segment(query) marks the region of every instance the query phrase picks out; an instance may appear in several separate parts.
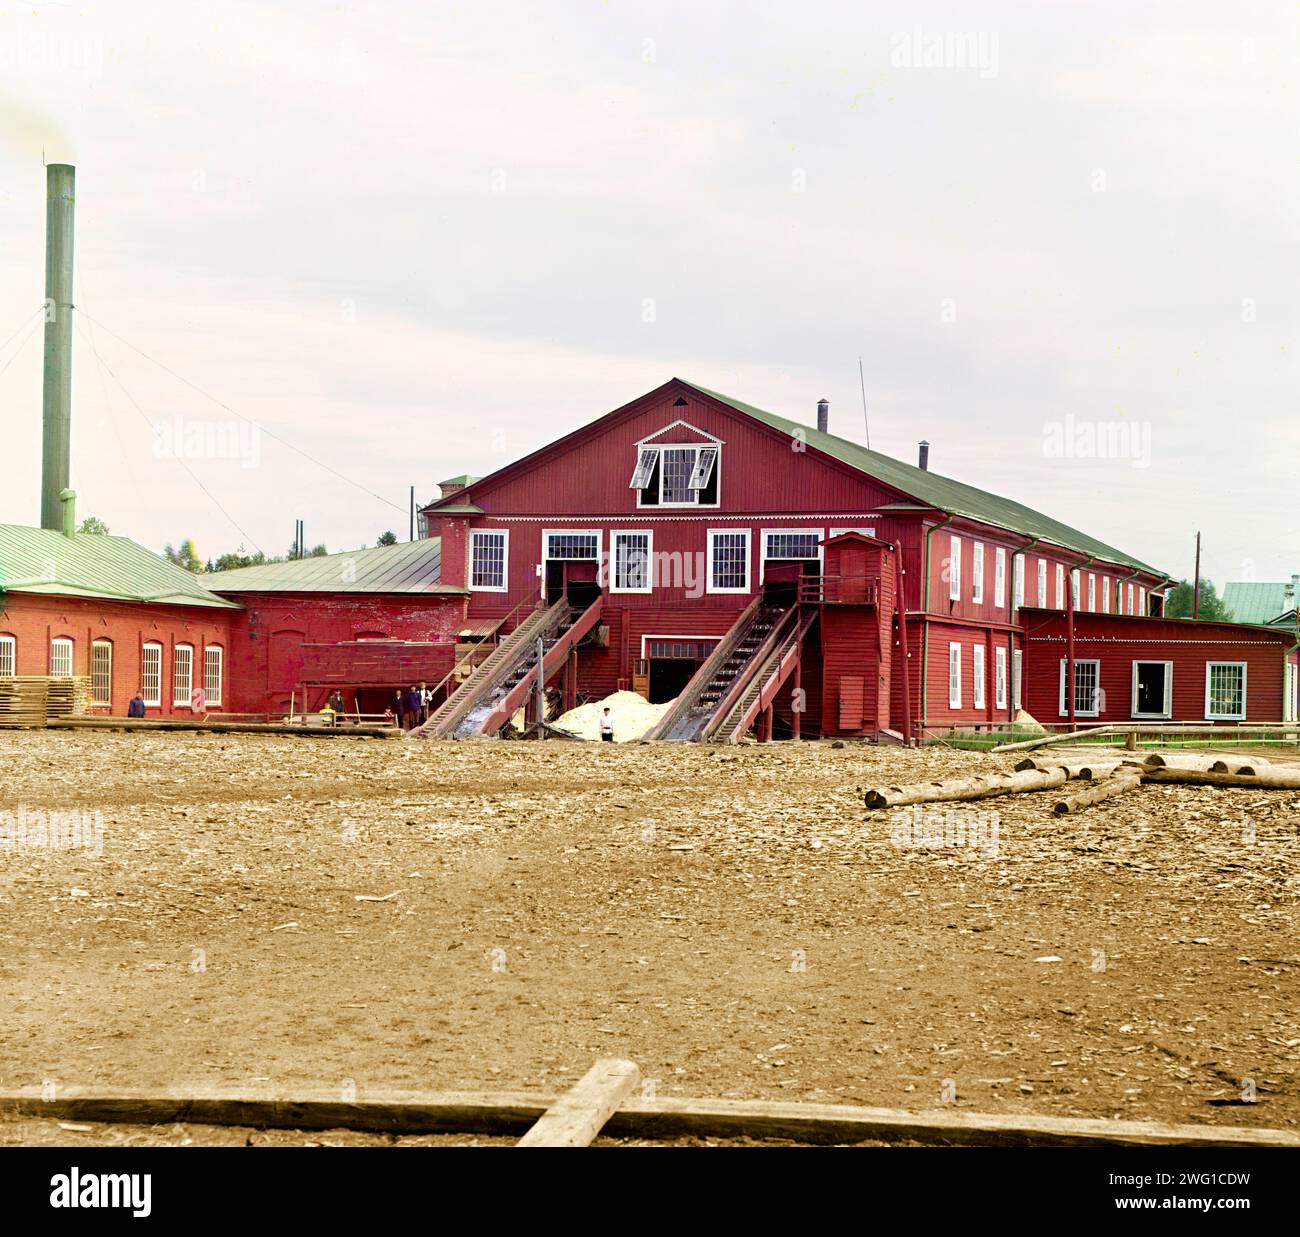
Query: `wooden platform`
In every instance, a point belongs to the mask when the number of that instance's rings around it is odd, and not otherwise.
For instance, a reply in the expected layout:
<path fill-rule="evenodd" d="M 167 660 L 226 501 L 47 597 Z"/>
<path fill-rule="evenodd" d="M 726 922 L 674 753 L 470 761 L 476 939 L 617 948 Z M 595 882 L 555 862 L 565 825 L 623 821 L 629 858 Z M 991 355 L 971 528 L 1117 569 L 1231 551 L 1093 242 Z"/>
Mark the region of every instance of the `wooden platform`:
<path fill-rule="evenodd" d="M 748 1100 L 716 1100 L 669 1097 L 623 1099 L 605 1121 L 598 1101 L 590 1106 L 603 1120 L 590 1122 L 589 1134 L 628 1139 L 717 1138 L 781 1139 L 810 1144 L 913 1143 L 936 1146 L 1073 1146 L 1300 1147 L 1300 1133 L 1285 1130 L 950 1111 L 916 1112 L 879 1108 Z M 565 1098 L 528 1092 L 382 1093 L 353 1102 L 341 1101 L 336 1093 L 315 1092 L 284 1097 L 263 1097 L 199 1091 L 186 1095 L 136 1091 L 91 1092 L 68 1089 L 49 1102 L 42 1099 L 38 1088 L 0 1095 L 0 1115 L 144 1125 L 184 1123 L 306 1130 L 340 1128 L 400 1134 L 453 1133 L 523 1136 Z"/>
<path fill-rule="evenodd" d="M 114 717 L 50 717 L 45 725 L 51 729 L 78 730 L 104 730 L 124 732 L 150 732 L 183 731 L 237 733 L 254 733 L 324 738 L 363 738 L 396 739 L 402 737 L 403 732 L 394 726 L 348 724 L 335 727 L 271 723 L 206 721 L 199 719 L 133 719 Z"/>

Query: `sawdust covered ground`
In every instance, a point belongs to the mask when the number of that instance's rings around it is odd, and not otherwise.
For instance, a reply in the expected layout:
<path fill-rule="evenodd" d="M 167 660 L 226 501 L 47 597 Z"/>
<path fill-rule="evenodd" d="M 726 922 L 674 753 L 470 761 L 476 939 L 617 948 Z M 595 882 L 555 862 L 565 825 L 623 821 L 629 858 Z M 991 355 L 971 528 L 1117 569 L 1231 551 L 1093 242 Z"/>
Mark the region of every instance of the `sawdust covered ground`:
<path fill-rule="evenodd" d="M 1010 766 L 1010 760 L 970 753 L 786 744 L 725 749 L 693 746 L 319 740 L 234 735 L 0 732 L 0 811 L 74 808 L 103 815 L 103 855 L 5 847 L 0 868 L 0 1087 L 226 1089 L 261 1095 L 337 1085 L 366 1090 L 562 1090 L 602 1054 L 633 1057 L 661 1094 L 938 1108 L 1284 1127 L 1300 1125 L 1297 921 L 1300 793 L 1151 786 L 1073 817 L 1053 818 L 1046 797 L 1022 796 L 970 806 L 999 813 L 997 846 L 897 847 L 890 813 L 866 813 L 861 796 L 869 785 Z"/>

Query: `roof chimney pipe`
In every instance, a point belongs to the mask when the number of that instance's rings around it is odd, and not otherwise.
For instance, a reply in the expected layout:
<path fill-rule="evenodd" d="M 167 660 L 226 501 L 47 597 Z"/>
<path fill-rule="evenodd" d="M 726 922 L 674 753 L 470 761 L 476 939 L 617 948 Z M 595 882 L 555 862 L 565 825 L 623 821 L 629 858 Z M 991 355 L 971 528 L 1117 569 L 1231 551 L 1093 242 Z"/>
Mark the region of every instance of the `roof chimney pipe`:
<path fill-rule="evenodd" d="M 928 470 L 929 454 L 929 449 L 930 445 L 928 441 L 922 440 L 919 444 L 919 458 L 918 465 L 921 470 Z"/>
<path fill-rule="evenodd" d="M 820 433 L 828 433 L 829 403 L 824 397 L 817 402 L 817 428 Z"/>
<path fill-rule="evenodd" d="M 76 535 L 76 522 L 75 507 L 76 493 L 70 489 L 64 489 L 59 496 L 61 505 L 62 531 L 65 536 L 72 537 Z"/>
<path fill-rule="evenodd" d="M 47 166 L 47 204 L 43 394 L 43 431 L 41 528 L 58 531 L 63 527 L 63 493 L 70 481 L 70 428 L 75 168 L 66 164 L 52 164 Z"/>

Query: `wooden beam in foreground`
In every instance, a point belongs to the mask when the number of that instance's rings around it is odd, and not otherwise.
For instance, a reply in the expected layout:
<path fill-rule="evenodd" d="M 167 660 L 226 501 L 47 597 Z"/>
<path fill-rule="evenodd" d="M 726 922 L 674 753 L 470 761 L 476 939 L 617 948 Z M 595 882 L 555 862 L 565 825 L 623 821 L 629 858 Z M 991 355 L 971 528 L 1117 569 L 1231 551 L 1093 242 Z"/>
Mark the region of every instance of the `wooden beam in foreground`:
<path fill-rule="evenodd" d="M 948 1111 L 915 1113 L 892 1109 L 766 1101 L 627 1098 L 604 1126 L 604 1135 L 623 1138 L 780 1138 L 807 1143 L 912 1142 L 930 1145 L 1013 1146 L 1099 1146 L 1300 1147 L 1300 1133 L 1276 1129 L 1152 1123 L 1012 1114 L 982 1114 Z M 184 1123 L 308 1130 L 342 1128 L 410 1135 L 430 1133 L 524 1134 L 556 1103 L 555 1097 L 530 1093 L 387 1093 L 348 1103 L 325 1091 L 295 1098 L 252 1098 L 216 1093 L 177 1096 L 124 1091 L 110 1095 L 80 1093 L 70 1089 L 47 1103 L 35 1089 L 0 1095 L 0 1116 L 134 1124 Z"/>
<path fill-rule="evenodd" d="M 402 737 L 403 732 L 393 726 L 361 724 L 349 724 L 336 727 L 275 723 L 228 722 L 182 719 L 131 719 L 111 717 L 51 717 L 46 724 L 48 728 L 74 730 L 100 730 L 157 732 L 166 731 L 191 731 L 235 733 L 256 733 L 324 738 L 357 737 L 388 739 Z"/>
<path fill-rule="evenodd" d="M 518 1147 L 588 1147 L 610 1118 L 638 1085 L 641 1078 L 639 1067 L 629 1059 L 606 1058 L 598 1060 L 570 1091 L 559 1097 L 518 1142 Z"/>

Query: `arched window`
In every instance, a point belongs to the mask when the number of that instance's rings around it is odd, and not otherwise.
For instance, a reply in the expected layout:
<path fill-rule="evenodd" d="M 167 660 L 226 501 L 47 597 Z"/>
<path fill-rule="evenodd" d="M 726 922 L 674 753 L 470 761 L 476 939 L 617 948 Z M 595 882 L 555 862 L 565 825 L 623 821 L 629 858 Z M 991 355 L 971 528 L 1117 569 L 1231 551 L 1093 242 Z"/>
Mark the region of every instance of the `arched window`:
<path fill-rule="evenodd" d="M 163 650 L 160 643 L 147 643 L 142 647 L 141 680 L 140 684 L 143 702 L 147 706 L 160 707 L 162 702 L 162 658 Z"/>
<path fill-rule="evenodd" d="M 62 677 L 71 676 L 73 672 L 73 659 L 74 643 L 71 638 L 60 637 L 51 639 L 50 654 L 50 676 Z"/>
<path fill-rule="evenodd" d="M 204 689 L 208 707 L 219 706 L 223 703 L 223 675 L 224 651 L 221 645 L 206 645 L 204 652 Z"/>
<path fill-rule="evenodd" d="M 91 646 L 91 700 L 93 705 L 111 706 L 113 645 L 109 640 L 94 640 Z"/>
<path fill-rule="evenodd" d="M 173 707 L 189 707 L 191 700 L 191 693 L 193 685 L 193 647 L 187 644 L 176 644 L 173 653 Z"/>

